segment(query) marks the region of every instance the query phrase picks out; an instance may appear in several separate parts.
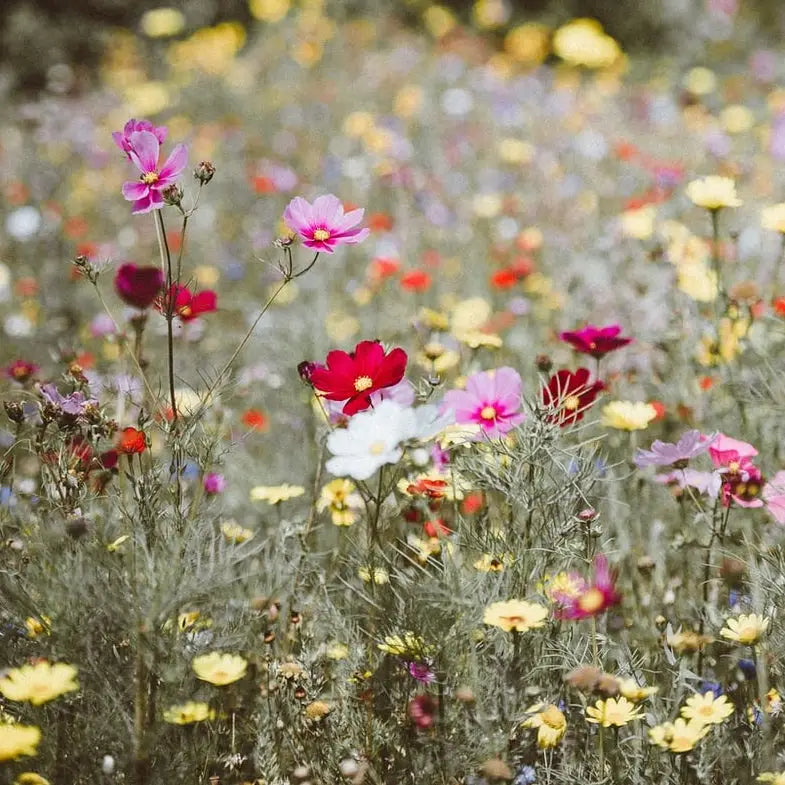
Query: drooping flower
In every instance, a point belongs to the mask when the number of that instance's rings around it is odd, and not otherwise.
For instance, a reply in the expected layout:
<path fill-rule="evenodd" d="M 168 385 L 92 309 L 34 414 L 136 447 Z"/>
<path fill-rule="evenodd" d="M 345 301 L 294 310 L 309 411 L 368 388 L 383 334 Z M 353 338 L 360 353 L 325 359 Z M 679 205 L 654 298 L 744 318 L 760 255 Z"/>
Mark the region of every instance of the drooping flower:
<path fill-rule="evenodd" d="M 684 468 L 689 460 L 707 451 L 718 438 L 718 433 L 707 437 L 698 430 L 694 429 L 683 434 L 676 444 L 655 440 L 649 450 L 638 449 L 633 462 L 640 468 L 648 466 L 673 466 L 677 468 Z"/>
<path fill-rule="evenodd" d="M 181 705 L 174 705 L 163 712 L 163 718 L 167 723 L 181 725 L 191 724 L 215 718 L 215 711 L 211 709 L 207 703 L 201 702 L 190 701 Z"/>
<path fill-rule="evenodd" d="M 156 303 L 157 307 L 162 313 L 166 314 L 171 306 L 173 314 L 185 322 L 191 321 L 206 313 L 214 312 L 217 308 L 217 294 L 211 290 L 205 290 L 198 292 L 192 292 L 185 286 L 173 284 L 167 293 L 160 297 Z"/>
<path fill-rule="evenodd" d="M 51 663 L 47 661 L 40 661 L 33 665 L 26 665 L 8 671 L 0 680 L 0 692 L 6 699 L 16 701 L 27 701 L 37 706 L 50 701 L 68 692 L 78 690 L 79 686 L 76 680 L 77 669 L 73 666 L 63 663 Z"/>
<path fill-rule="evenodd" d="M 643 402 L 617 401 L 612 401 L 602 408 L 602 425 L 621 430 L 642 430 L 648 427 L 649 423 L 657 417 L 657 410 L 652 404 Z"/>
<path fill-rule="evenodd" d="M 590 324 L 576 331 L 565 331 L 560 334 L 560 339 L 570 344 L 579 352 L 599 358 L 610 352 L 632 343 L 632 338 L 619 336 L 623 328 L 619 325 L 610 325 L 603 327 L 598 327 Z"/>
<path fill-rule="evenodd" d="M 761 637 L 767 631 L 770 621 L 768 618 L 755 614 L 742 614 L 738 617 L 728 619 L 719 634 L 725 638 L 746 645 L 755 645 Z"/>
<path fill-rule="evenodd" d="M 579 594 L 560 605 L 555 614 L 557 618 L 576 620 L 587 618 L 601 614 L 621 601 L 621 596 L 615 588 L 615 577 L 608 564 L 607 558 L 599 553 L 594 560 L 594 576 L 591 584 L 586 585 Z"/>
<path fill-rule="evenodd" d="M 35 756 L 37 752 L 37 747 L 41 739 L 41 730 L 37 727 L 4 722 L 0 722 L 0 762 L 11 761 L 23 756 Z"/>
<path fill-rule="evenodd" d="M 562 427 L 573 424 L 581 420 L 588 409 L 594 402 L 597 396 L 606 387 L 601 380 L 590 382 L 590 371 L 585 368 L 580 368 L 574 372 L 563 369 L 559 371 L 549 379 L 548 384 L 541 389 L 542 404 L 550 410 L 547 416 L 548 421 L 557 423 Z"/>
<path fill-rule="evenodd" d="M 146 266 L 140 267 L 134 264 L 127 263 L 120 266 L 115 274 L 114 283 L 115 290 L 119 297 L 129 305 L 139 309 L 144 309 L 150 307 L 159 295 L 164 283 L 164 276 L 160 268 L 155 266 Z"/>
<path fill-rule="evenodd" d="M 346 213 L 339 199 L 331 194 L 316 197 L 312 205 L 302 197 L 295 197 L 286 207 L 283 217 L 287 226 L 301 237 L 304 245 L 317 251 L 331 254 L 340 244 L 356 244 L 366 239 L 371 230 L 367 228 L 355 228 L 363 218 L 364 208 L 356 209 Z"/>
<path fill-rule="evenodd" d="M 707 725 L 714 724 L 720 724 L 733 714 L 734 708 L 725 695 L 716 696 L 711 690 L 703 693 L 690 696 L 681 710 L 681 716 L 689 720 Z"/>
<path fill-rule="evenodd" d="M 659 688 L 655 686 L 649 687 L 641 686 L 635 678 L 618 678 L 618 685 L 619 692 L 622 696 L 635 703 L 642 701 L 659 691 Z"/>
<path fill-rule="evenodd" d="M 198 678 L 217 686 L 224 686 L 237 681 L 245 675 L 247 667 L 247 661 L 241 656 L 227 653 L 213 652 L 208 654 L 195 657 L 192 661 L 192 668 Z"/>
<path fill-rule="evenodd" d="M 168 130 L 165 126 L 158 127 L 154 126 L 151 122 L 144 120 L 129 119 L 126 123 L 121 131 L 112 132 L 112 137 L 116 145 L 131 159 L 130 153 L 132 149 L 131 135 L 136 132 L 146 131 L 152 133 L 160 144 L 164 144 Z"/>
<path fill-rule="evenodd" d="M 630 722 L 643 716 L 642 712 L 635 704 L 623 697 L 609 698 L 605 700 L 597 700 L 594 707 L 589 706 L 585 709 L 587 722 L 599 724 L 603 727 L 622 727 Z"/>
<path fill-rule="evenodd" d="M 139 214 L 162 208 L 164 204 L 162 192 L 166 187 L 173 184 L 185 168 L 187 163 L 187 148 L 182 144 L 178 144 L 163 164 L 159 165 L 160 141 L 152 131 L 133 131 L 127 138 L 130 148 L 127 152 L 130 159 L 141 172 L 140 180 L 124 182 L 122 192 L 125 199 L 133 202 L 133 214 Z"/>
<path fill-rule="evenodd" d="M 739 207 L 743 202 L 737 197 L 735 182 L 730 178 L 718 176 L 709 176 L 691 181 L 687 186 L 686 191 L 688 198 L 696 205 L 712 211 L 727 207 Z"/>
<path fill-rule="evenodd" d="M 513 631 L 522 632 L 541 627 L 545 625 L 548 614 L 548 609 L 539 604 L 516 599 L 494 602 L 485 609 L 483 620 L 485 624 L 498 627 L 507 632 Z"/>
<path fill-rule="evenodd" d="M 253 530 L 243 527 L 234 520 L 230 520 L 222 523 L 220 528 L 222 533 L 227 541 L 234 544 L 240 544 L 253 538 L 255 534 Z"/>
<path fill-rule="evenodd" d="M 566 732 L 567 724 L 565 716 L 561 710 L 554 704 L 544 704 L 540 703 L 530 707 L 525 712 L 530 715 L 522 724 L 523 727 L 537 729 L 537 744 L 540 749 L 545 749 L 557 746 Z"/>
<path fill-rule="evenodd" d="M 318 365 L 310 370 L 309 380 L 321 397 L 334 401 L 346 401 L 342 412 L 350 416 L 371 406 L 371 396 L 374 392 L 397 385 L 402 380 L 408 358 L 406 352 L 400 348 L 395 348 L 386 354 L 381 344 L 376 341 L 363 341 L 357 344 L 353 352 L 349 353 L 338 350 L 334 350 L 328 353 L 325 366 Z"/>
<path fill-rule="evenodd" d="M 475 373 L 468 378 L 464 390 L 451 390 L 445 394 L 441 407 L 441 411 L 453 410 L 456 423 L 480 426 L 477 437 L 499 438 L 513 429 L 525 419 L 525 414 L 520 412 L 522 383 L 520 375 L 511 367 L 504 367 L 493 370 Z"/>

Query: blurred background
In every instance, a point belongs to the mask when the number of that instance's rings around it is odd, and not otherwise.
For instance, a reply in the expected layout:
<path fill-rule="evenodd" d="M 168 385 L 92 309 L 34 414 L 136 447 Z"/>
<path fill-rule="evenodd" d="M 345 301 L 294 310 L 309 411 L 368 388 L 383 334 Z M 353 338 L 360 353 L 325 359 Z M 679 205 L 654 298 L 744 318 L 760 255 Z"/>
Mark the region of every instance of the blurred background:
<path fill-rule="evenodd" d="M 759 46 L 778 41 L 785 31 L 785 2 L 777 0 L 541 0 L 443 0 L 438 6 L 424 0 L 334 0 L 328 2 L 330 18 L 376 15 L 392 17 L 413 28 L 421 27 L 429 9 L 446 7 L 461 21 L 498 37 L 500 45 L 506 31 L 525 21 L 537 21 L 553 28 L 576 16 L 596 18 L 627 52 L 666 54 L 685 61 L 698 56 L 706 42 L 716 45 L 732 40 L 756 40 Z M 186 38 L 199 29 L 232 20 L 246 25 L 255 19 L 275 21 L 276 14 L 291 4 L 286 0 L 192 0 L 164 4 L 173 13 L 167 18 L 160 15 L 162 0 L 138 0 L 132 4 L 123 0 L 3 0 L 0 12 L 0 73 L 5 87 L 24 91 L 39 90 L 57 82 L 65 65 L 78 76 L 71 86 L 89 84 L 112 31 L 124 29 L 152 37 Z"/>

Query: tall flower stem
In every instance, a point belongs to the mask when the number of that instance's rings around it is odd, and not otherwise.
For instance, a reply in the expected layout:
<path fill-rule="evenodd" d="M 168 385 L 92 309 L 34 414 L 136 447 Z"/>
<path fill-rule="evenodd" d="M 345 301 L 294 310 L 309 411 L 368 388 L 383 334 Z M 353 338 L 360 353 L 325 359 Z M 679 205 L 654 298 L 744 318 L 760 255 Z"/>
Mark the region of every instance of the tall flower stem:
<path fill-rule="evenodd" d="M 167 348 L 170 403 L 172 411 L 173 425 L 176 425 L 178 418 L 175 393 L 174 356 L 173 335 L 173 324 L 175 300 L 173 294 L 173 286 L 176 282 L 173 277 L 171 256 L 166 237 L 165 228 L 161 209 L 154 211 L 154 218 L 162 267 L 166 280 L 166 286 L 167 296 L 165 301 L 166 305 L 165 317 L 167 322 Z"/>
<path fill-rule="evenodd" d="M 711 257 L 713 270 L 715 274 L 718 290 L 718 296 L 716 308 L 718 318 L 721 314 L 725 298 L 725 292 L 722 279 L 721 262 L 719 244 L 719 209 L 711 209 L 710 213 L 712 228 L 712 250 Z"/>
<path fill-rule="evenodd" d="M 591 630 L 592 658 L 594 667 L 599 668 L 600 662 L 597 638 L 597 629 L 596 616 L 592 616 L 591 621 Z M 599 765 L 600 776 L 604 778 L 605 772 L 604 733 L 601 721 L 598 725 L 598 743 Z"/>

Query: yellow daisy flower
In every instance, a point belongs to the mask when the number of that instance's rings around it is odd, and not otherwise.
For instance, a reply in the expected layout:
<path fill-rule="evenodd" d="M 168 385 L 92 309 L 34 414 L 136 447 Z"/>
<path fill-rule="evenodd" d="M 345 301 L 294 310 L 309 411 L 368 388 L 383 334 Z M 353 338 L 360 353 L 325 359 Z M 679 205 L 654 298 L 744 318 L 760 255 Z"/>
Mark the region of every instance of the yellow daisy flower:
<path fill-rule="evenodd" d="M 234 544 L 240 544 L 254 537 L 254 531 L 243 527 L 233 520 L 229 520 L 222 523 L 220 528 L 222 533 L 227 541 Z"/>
<path fill-rule="evenodd" d="M 621 678 L 617 680 L 620 695 L 633 702 L 639 702 L 660 691 L 658 687 L 648 687 L 640 686 L 634 678 Z"/>
<path fill-rule="evenodd" d="M 172 706 L 163 713 L 163 718 L 167 723 L 181 725 L 185 725 L 215 718 L 215 712 L 211 709 L 207 703 L 190 701 L 184 704 Z"/>
<path fill-rule="evenodd" d="M 265 501 L 270 504 L 273 505 L 304 495 L 305 491 L 303 487 L 286 483 L 276 486 L 257 486 L 251 489 L 250 496 L 251 500 L 256 501 Z"/>
<path fill-rule="evenodd" d="M 762 772 L 756 779 L 760 782 L 770 783 L 773 785 L 785 785 L 785 771 L 780 772 Z"/>
<path fill-rule="evenodd" d="M 356 491 L 356 486 L 350 479 L 338 478 L 326 484 L 322 489 L 317 504 L 318 511 L 329 510 L 334 525 L 341 526 L 349 526 L 355 523 L 359 517 L 358 510 L 362 505 L 362 498 Z"/>
<path fill-rule="evenodd" d="M 485 610 L 483 620 L 485 624 L 498 627 L 507 632 L 512 631 L 523 632 L 544 626 L 548 615 L 548 609 L 538 604 L 516 599 L 492 603 Z"/>
<path fill-rule="evenodd" d="M 648 425 L 657 415 L 657 411 L 651 404 L 643 402 L 613 401 L 603 407 L 602 412 L 602 425 L 616 429 L 632 431 L 645 429 Z"/>
<path fill-rule="evenodd" d="M 695 721 L 688 721 L 683 718 L 678 718 L 672 723 L 665 723 L 649 730 L 650 742 L 675 753 L 682 753 L 691 751 L 701 739 L 709 733 L 711 726 Z"/>
<path fill-rule="evenodd" d="M 17 701 L 28 701 L 34 705 L 39 705 L 52 700 L 68 692 L 78 690 L 79 686 L 75 679 L 78 670 L 73 666 L 63 663 L 50 663 L 45 660 L 32 665 L 27 665 L 8 671 L 0 681 L 0 693 L 7 699 Z"/>
<path fill-rule="evenodd" d="M 735 182 L 730 178 L 718 176 L 709 176 L 691 181 L 687 186 L 686 191 L 688 198 L 696 205 L 712 211 L 727 207 L 739 207 L 743 202 L 737 197 Z"/>
<path fill-rule="evenodd" d="M 725 626 L 721 629 L 720 634 L 723 637 L 741 644 L 750 645 L 755 644 L 766 631 L 771 621 L 767 618 L 754 614 L 746 615 L 742 614 L 737 618 L 728 619 Z"/>
<path fill-rule="evenodd" d="M 641 717 L 642 713 L 635 705 L 624 697 L 617 698 L 609 698 L 605 700 L 597 700 L 594 707 L 586 707 L 587 722 L 600 724 L 604 727 L 616 726 L 621 727 L 633 720 Z"/>
<path fill-rule="evenodd" d="M 37 747 L 41 738 L 41 732 L 38 727 L 4 723 L 0 723 L 0 762 L 11 761 L 23 756 L 33 756 L 37 754 Z"/>
<path fill-rule="evenodd" d="M 539 748 L 544 749 L 557 746 L 566 732 L 567 726 L 565 715 L 558 707 L 552 704 L 537 704 L 528 708 L 526 713 L 532 715 L 522 722 L 523 727 L 537 729 L 537 743 Z"/>
<path fill-rule="evenodd" d="M 247 667 L 247 661 L 239 655 L 216 652 L 196 657 L 192 662 L 192 668 L 199 679 L 217 686 L 224 686 L 237 681 L 245 675 Z"/>
<path fill-rule="evenodd" d="M 681 716 L 689 720 L 705 724 L 720 724 L 733 714 L 734 708 L 725 695 L 717 697 L 710 690 L 702 694 L 696 694 L 686 700 L 686 704 L 681 710 Z"/>

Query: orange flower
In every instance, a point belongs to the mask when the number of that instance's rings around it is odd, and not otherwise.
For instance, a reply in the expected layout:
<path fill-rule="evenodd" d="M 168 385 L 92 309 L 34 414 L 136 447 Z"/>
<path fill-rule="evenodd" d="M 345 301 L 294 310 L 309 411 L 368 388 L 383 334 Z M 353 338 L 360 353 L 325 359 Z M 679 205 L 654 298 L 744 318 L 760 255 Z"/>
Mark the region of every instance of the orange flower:
<path fill-rule="evenodd" d="M 507 289 L 516 285 L 519 279 L 518 276 L 514 270 L 510 268 L 504 268 L 493 273 L 490 277 L 490 282 L 493 287 L 499 289 Z"/>
<path fill-rule="evenodd" d="M 393 227 L 393 221 L 391 216 L 382 212 L 378 212 L 368 215 L 367 224 L 372 232 L 379 232 L 390 231 Z"/>
<path fill-rule="evenodd" d="M 118 452 L 128 455 L 135 454 L 139 454 L 145 451 L 147 444 L 144 432 L 133 427 L 127 427 L 121 432 L 117 447 Z"/>
<path fill-rule="evenodd" d="M 401 276 L 400 283 L 402 288 L 408 291 L 419 292 L 423 292 L 428 290 L 432 282 L 431 276 L 425 271 L 417 269 L 413 269 L 408 271 Z"/>
<path fill-rule="evenodd" d="M 268 428 L 268 419 L 263 412 L 257 409 L 247 409 L 242 416 L 242 423 L 252 429 L 258 431 L 266 431 Z"/>

